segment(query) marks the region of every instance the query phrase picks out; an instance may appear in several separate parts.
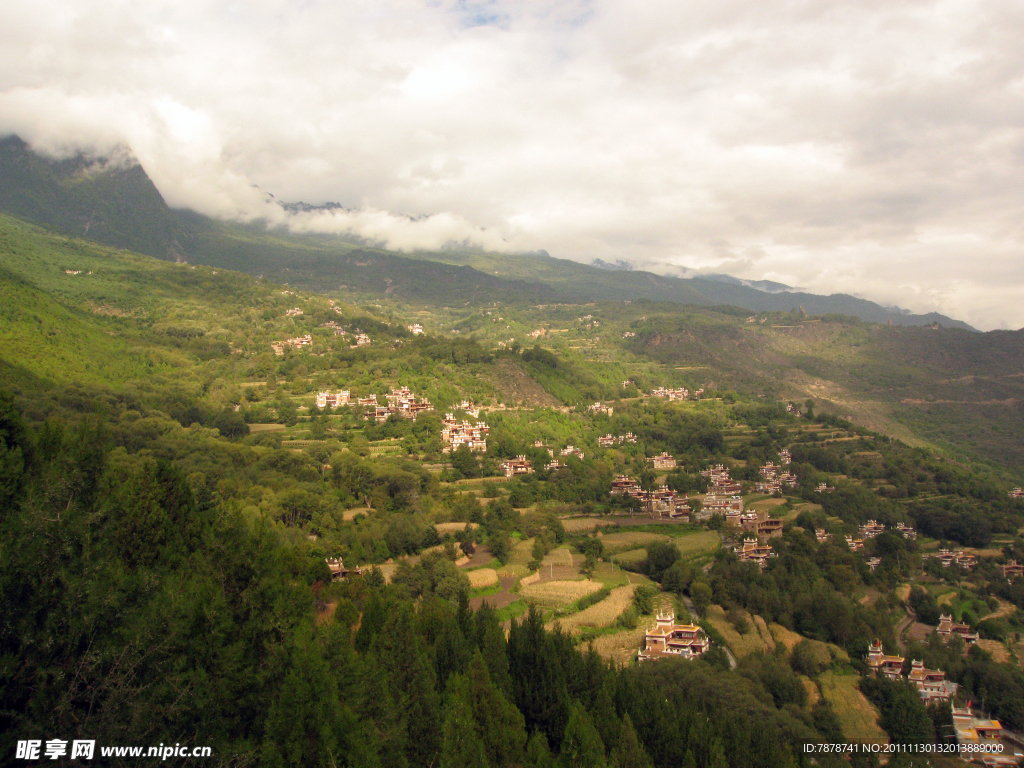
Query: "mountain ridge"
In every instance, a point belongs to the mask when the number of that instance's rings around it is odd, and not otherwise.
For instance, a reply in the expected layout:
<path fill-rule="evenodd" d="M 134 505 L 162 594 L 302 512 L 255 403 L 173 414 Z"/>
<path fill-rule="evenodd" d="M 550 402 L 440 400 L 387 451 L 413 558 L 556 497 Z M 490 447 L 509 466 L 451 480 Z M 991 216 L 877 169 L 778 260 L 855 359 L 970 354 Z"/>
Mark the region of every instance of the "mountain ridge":
<path fill-rule="evenodd" d="M 170 209 L 139 163 L 110 164 L 88 175 L 82 171 L 97 164 L 97 158 L 83 155 L 63 160 L 51 160 L 34 153 L 21 138 L 9 136 L 0 140 L 0 211 L 65 234 L 153 256 L 239 270 L 320 292 L 342 288 L 383 293 L 436 304 L 488 301 L 585 301 L 645 299 L 703 306 L 734 306 L 754 313 L 785 312 L 799 308 L 812 315 L 849 315 L 865 321 L 903 325 L 940 325 L 975 330 L 969 324 L 937 313 L 913 314 L 845 294 L 820 295 L 791 290 L 771 281 L 749 281 L 722 275 L 674 277 L 636 269 L 623 260 L 587 264 L 549 256 L 546 251 L 515 255 L 449 250 L 400 254 L 340 236 L 296 234 L 268 227 L 266 223 L 246 224 L 216 220 L 193 211 Z M 338 204 L 314 205 L 301 203 L 283 204 L 284 210 L 295 212 L 342 207 Z"/>

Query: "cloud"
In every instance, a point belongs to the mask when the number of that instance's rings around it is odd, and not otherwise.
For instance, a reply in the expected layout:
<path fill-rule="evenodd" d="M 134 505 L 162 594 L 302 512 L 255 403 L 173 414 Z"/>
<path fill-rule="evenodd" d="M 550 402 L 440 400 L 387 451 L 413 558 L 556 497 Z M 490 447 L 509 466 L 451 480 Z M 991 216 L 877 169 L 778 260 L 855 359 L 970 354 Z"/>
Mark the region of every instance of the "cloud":
<path fill-rule="evenodd" d="M 1018 53 L 1024 10 L 1009 0 L 927 0 L 825 4 L 803 0 L 697 2 L 385 0 L 374 4 L 262 1 L 239 6 L 199 0 L 173 4 L 45 0 L 0 8 L 6 43 L 0 51 L 0 130 L 13 131 L 50 153 L 128 146 L 170 203 L 233 218 L 264 217 L 299 230 L 352 232 L 398 249 L 433 248 L 458 241 L 498 250 L 537 249 L 584 261 L 624 258 L 668 272 L 680 267 L 725 271 L 750 279 L 773 279 L 820 292 L 847 292 L 920 311 L 941 311 L 985 328 L 1024 326 L 1022 247 L 1024 88 Z M 267 193 L 279 200 L 340 203 L 349 210 L 287 216 Z"/>

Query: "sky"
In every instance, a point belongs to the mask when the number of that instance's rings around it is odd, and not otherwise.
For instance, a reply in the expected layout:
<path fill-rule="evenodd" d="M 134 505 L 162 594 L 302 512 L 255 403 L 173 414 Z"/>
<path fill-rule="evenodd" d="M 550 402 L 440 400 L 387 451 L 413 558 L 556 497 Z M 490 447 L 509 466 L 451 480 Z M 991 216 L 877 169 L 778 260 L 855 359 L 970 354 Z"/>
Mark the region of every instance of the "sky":
<path fill-rule="evenodd" d="M 135 0 L 39 0 L 0 4 L 0 133 L 17 133 L 39 151 L 55 155 L 129 149 L 170 204 L 225 218 L 264 218 L 296 230 L 350 232 L 402 251 L 461 242 L 511 254 L 545 248 L 553 256 L 583 261 L 621 259 L 668 275 L 716 272 L 780 282 L 816 293 L 848 293 L 919 312 L 938 311 L 985 330 L 1024 327 L 1024 10 L 1019 0 L 868 0 L 841 2 L 766 0 L 548 0 L 337 0 L 157 1 Z M 276 201 L 339 202 L 344 211 L 287 215 Z"/>

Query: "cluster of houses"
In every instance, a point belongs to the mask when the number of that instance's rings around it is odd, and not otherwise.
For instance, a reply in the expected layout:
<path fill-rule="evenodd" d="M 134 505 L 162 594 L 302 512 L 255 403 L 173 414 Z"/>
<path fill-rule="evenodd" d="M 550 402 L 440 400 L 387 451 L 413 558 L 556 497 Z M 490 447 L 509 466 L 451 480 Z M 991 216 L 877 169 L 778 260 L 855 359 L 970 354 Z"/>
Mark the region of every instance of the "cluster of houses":
<path fill-rule="evenodd" d="M 955 565 L 963 569 L 967 569 L 975 567 L 978 563 L 979 558 L 975 555 L 967 554 L 962 550 L 951 550 L 943 548 L 936 553 L 926 554 L 925 557 L 937 559 L 941 564 L 945 568 Z"/>
<path fill-rule="evenodd" d="M 855 538 L 849 535 L 845 536 L 845 541 L 849 549 L 854 552 L 863 551 L 865 539 L 875 538 L 886 530 L 886 526 L 874 520 L 870 520 L 859 527 L 860 538 Z M 902 523 L 898 523 L 893 529 L 902 534 L 905 539 L 916 539 L 916 532 L 913 528 Z M 867 563 L 871 571 L 875 571 L 881 563 L 880 558 L 874 557 L 869 559 Z M 819 535 L 819 543 L 824 539 Z"/>
<path fill-rule="evenodd" d="M 959 636 L 967 645 L 977 643 L 980 638 L 979 633 L 972 631 L 970 625 L 962 623 L 957 623 L 953 621 L 952 615 L 948 614 L 941 614 L 939 623 L 935 631 L 943 639 L 947 641 L 954 636 Z"/>
<path fill-rule="evenodd" d="M 624 496 L 638 500 L 644 512 L 654 517 L 677 519 L 690 519 L 692 510 L 689 504 L 687 494 L 680 495 L 666 485 L 661 485 L 656 490 L 644 491 L 638 482 L 626 475 L 618 475 L 612 482 L 610 494 L 614 496 Z M 709 516 L 702 513 L 698 518 L 705 519 Z"/>
<path fill-rule="evenodd" d="M 1016 487 L 1008 492 L 1008 497 L 1016 499 L 1024 499 L 1024 488 Z"/>
<path fill-rule="evenodd" d="M 816 493 L 821 493 L 834 491 L 836 487 L 830 486 L 825 482 L 822 482 L 814 489 Z"/>
<path fill-rule="evenodd" d="M 486 452 L 486 440 L 489 433 L 489 427 L 483 422 L 472 423 L 466 420 L 457 421 L 452 413 L 446 413 L 441 428 L 441 438 L 444 445 L 442 451 L 446 453 L 453 451 L 463 445 L 467 446 L 471 452 Z"/>
<path fill-rule="evenodd" d="M 372 395 L 356 399 L 356 404 L 369 408 L 373 408 L 373 418 L 378 422 L 386 421 L 391 415 L 395 415 L 415 419 L 419 413 L 426 411 L 433 411 L 433 407 L 426 398 L 415 398 L 407 387 L 392 389 L 390 394 L 385 396 L 388 404 L 384 406 L 379 405 L 376 396 Z M 332 391 L 318 391 L 315 402 L 318 408 L 333 408 L 352 404 L 351 392 L 347 390 Z"/>
<path fill-rule="evenodd" d="M 596 402 L 586 408 L 591 415 L 606 415 L 610 416 L 613 414 L 614 408 L 606 404 L 602 404 L 601 402 Z"/>
<path fill-rule="evenodd" d="M 580 449 L 569 443 L 565 448 L 561 449 L 560 454 L 562 456 L 574 456 L 582 461 L 585 457 L 584 452 Z"/>
<path fill-rule="evenodd" d="M 519 455 L 514 459 L 510 459 L 499 464 L 507 479 L 518 475 L 533 474 L 534 472 L 532 465 L 525 455 Z"/>
<path fill-rule="evenodd" d="M 672 469 L 677 467 L 677 462 L 674 457 L 663 451 L 660 455 L 648 458 L 647 462 L 652 464 L 652 465 L 655 470 L 662 469 Z"/>
<path fill-rule="evenodd" d="M 689 398 L 691 392 L 686 388 L 671 388 L 659 387 L 652 391 L 651 396 L 656 397 L 664 398 L 671 401 L 676 400 L 685 400 Z"/>
<path fill-rule="evenodd" d="M 695 658 L 707 652 L 710 647 L 710 640 L 706 633 L 700 626 L 691 624 L 677 624 L 675 615 L 671 612 L 658 612 L 654 625 L 645 635 L 644 647 L 638 654 L 638 661 L 647 661 L 662 658 Z"/>
<path fill-rule="evenodd" d="M 407 330 L 414 335 L 420 335 L 424 334 L 424 330 L 421 324 L 415 323 L 406 326 Z"/>
<path fill-rule="evenodd" d="M 613 436 L 610 433 L 598 438 L 598 446 L 604 448 L 611 447 L 625 443 L 635 444 L 637 440 L 636 436 L 631 432 L 628 432 L 624 435 Z"/>
<path fill-rule="evenodd" d="M 733 480 L 730 475 L 730 470 L 721 464 L 717 464 L 716 466 L 710 469 L 702 471 L 701 475 L 707 479 L 709 484 L 708 490 L 709 494 L 722 495 L 727 495 L 738 494 L 742 492 L 742 487 L 740 483 Z"/>
<path fill-rule="evenodd" d="M 886 526 L 872 519 L 859 527 L 859 533 L 863 540 L 877 537 L 886 530 Z M 908 540 L 912 540 L 916 539 L 916 531 L 912 527 L 908 526 L 901 522 L 896 525 L 893 530 L 901 533 L 904 538 Z"/>
<path fill-rule="evenodd" d="M 476 407 L 475 402 L 470 400 L 462 400 L 455 408 L 463 411 L 472 418 L 477 419 L 480 417 L 480 411 L 478 407 Z"/>
<path fill-rule="evenodd" d="M 323 323 L 320 327 L 332 330 L 335 336 L 341 336 L 345 334 L 345 329 L 335 321 L 328 321 Z"/>
<path fill-rule="evenodd" d="M 726 527 L 738 528 L 747 533 L 754 534 L 760 541 L 782 535 L 784 524 L 782 520 L 766 516 L 762 517 L 753 512 L 743 513 L 741 503 L 738 510 L 735 506 L 729 509 L 725 516 Z"/>
<path fill-rule="evenodd" d="M 770 545 L 762 544 L 756 539 L 744 538 L 735 550 L 738 558 L 741 562 L 753 562 L 762 570 L 763 570 L 769 558 L 774 557 L 775 553 Z"/>
<path fill-rule="evenodd" d="M 1011 559 L 1001 566 L 1004 578 L 1011 579 L 1019 577 L 1024 577 L 1024 564 L 1019 564 L 1015 559 Z"/>
<path fill-rule="evenodd" d="M 957 690 L 958 685 L 945 679 L 945 673 L 940 670 L 930 670 L 925 668 L 922 661 L 912 660 L 910 669 L 905 678 L 916 687 L 924 703 L 939 701 L 951 701 Z M 875 676 L 882 676 L 894 680 L 904 677 L 905 657 L 885 654 L 880 640 L 876 640 L 869 645 L 867 663 L 869 672 Z"/>
<path fill-rule="evenodd" d="M 313 340 L 309 334 L 302 336 L 293 338 L 278 342 L 272 342 L 271 346 L 276 355 L 283 355 L 285 348 L 299 349 L 310 346 Z"/>
<path fill-rule="evenodd" d="M 347 390 L 341 390 L 334 392 L 328 391 L 318 391 L 315 402 L 317 407 L 322 409 L 327 407 L 334 408 L 351 404 L 351 392 Z M 372 405 L 376 406 L 376 399 L 374 396 Z"/>
<path fill-rule="evenodd" d="M 326 562 L 331 574 L 332 581 L 338 581 L 350 576 L 363 574 L 363 569 L 359 567 L 349 568 L 345 568 L 342 557 L 326 558 Z"/>
<path fill-rule="evenodd" d="M 303 316 L 304 312 L 301 308 L 297 307 L 289 309 L 285 312 L 285 317 L 296 317 Z"/>
<path fill-rule="evenodd" d="M 415 420 L 420 413 L 434 411 L 433 405 L 425 398 L 416 398 L 407 387 L 401 387 L 393 390 L 386 396 L 387 405 L 377 405 L 374 414 L 375 421 L 379 423 L 387 420 L 390 416 L 394 415 Z"/>
<path fill-rule="evenodd" d="M 780 466 L 768 461 L 760 470 L 761 479 L 756 485 L 755 490 L 759 493 L 773 494 L 781 491 L 783 486 L 794 488 L 797 484 L 797 477 L 789 471 L 783 471 L 783 466 L 790 463 L 790 453 L 784 449 L 780 454 Z"/>
<path fill-rule="evenodd" d="M 356 347 L 368 346 L 372 344 L 370 337 L 366 334 L 362 332 L 356 332 L 354 335 L 355 345 L 352 345 Z"/>
<path fill-rule="evenodd" d="M 705 496 L 702 502 L 702 509 L 707 512 L 708 516 L 716 514 L 723 515 L 728 520 L 730 515 L 735 515 L 742 514 L 743 510 L 743 501 L 741 496 L 737 495 L 727 496 L 708 493 Z"/>

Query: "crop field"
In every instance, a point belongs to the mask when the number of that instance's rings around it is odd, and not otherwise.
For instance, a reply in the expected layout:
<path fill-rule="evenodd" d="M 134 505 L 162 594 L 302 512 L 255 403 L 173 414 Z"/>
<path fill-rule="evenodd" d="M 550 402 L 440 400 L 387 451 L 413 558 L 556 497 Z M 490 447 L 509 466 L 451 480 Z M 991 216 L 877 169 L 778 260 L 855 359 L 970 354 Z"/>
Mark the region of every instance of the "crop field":
<path fill-rule="evenodd" d="M 669 536 L 662 534 L 643 532 L 618 532 L 603 535 L 601 539 L 607 552 L 612 553 L 621 552 L 641 548 L 658 541 L 667 541 Z"/>
<path fill-rule="evenodd" d="M 542 565 L 567 566 L 571 567 L 574 563 L 574 559 L 572 554 L 568 548 L 563 546 L 551 550 L 542 560 Z"/>
<path fill-rule="evenodd" d="M 256 434 L 261 432 L 285 430 L 286 428 L 284 424 L 270 423 L 251 423 L 249 425 L 250 433 Z"/>
<path fill-rule="evenodd" d="M 605 520 L 589 517 L 563 518 L 561 522 L 566 532 L 570 534 L 594 530 L 598 528 L 609 527 L 614 527 L 615 523 Z"/>
<path fill-rule="evenodd" d="M 471 530 L 478 527 L 478 523 L 456 522 L 447 522 L 445 523 L 436 523 L 435 528 L 441 536 L 450 533 L 462 532 L 468 529 Z"/>
<path fill-rule="evenodd" d="M 481 589 L 499 585 L 499 580 L 497 572 L 491 568 L 480 568 L 466 572 L 468 578 L 472 589 Z"/>
<path fill-rule="evenodd" d="M 830 671 L 822 674 L 818 679 L 822 694 L 832 706 L 840 722 L 844 736 L 849 742 L 879 744 L 887 744 L 889 740 L 887 735 L 878 724 L 878 713 L 858 688 L 859 677 L 856 673 L 846 674 L 839 674 Z"/>
<path fill-rule="evenodd" d="M 519 579 L 528 575 L 530 571 L 526 563 L 514 563 L 510 562 L 496 570 L 500 578 L 510 577 Z"/>
<path fill-rule="evenodd" d="M 635 585 L 630 584 L 615 589 L 603 600 L 583 610 L 569 616 L 557 619 L 549 625 L 561 624 L 562 630 L 569 634 L 577 634 L 582 628 L 587 627 L 599 628 L 611 625 L 632 603 L 633 593 Z"/>
<path fill-rule="evenodd" d="M 745 508 L 751 511 L 762 512 L 768 512 L 786 503 L 786 499 L 779 499 L 768 497 L 745 503 Z"/>
<path fill-rule="evenodd" d="M 774 649 L 775 642 L 760 616 L 756 617 L 757 621 L 748 613 L 742 612 L 750 625 L 746 634 L 740 635 L 726 617 L 725 610 L 721 606 L 713 605 L 709 607 L 706 619 L 722 636 L 734 654 L 738 658 L 757 652 L 764 652 L 771 653 Z"/>
<path fill-rule="evenodd" d="M 685 535 L 675 539 L 674 543 L 681 553 L 684 559 L 688 559 L 716 551 L 720 546 L 722 540 L 716 531 L 709 530 Z"/>
<path fill-rule="evenodd" d="M 996 640 L 984 639 L 980 639 L 977 644 L 981 649 L 991 654 L 993 660 L 999 663 L 1011 662 L 1011 655 L 1004 643 Z"/>
<path fill-rule="evenodd" d="M 633 549 L 615 555 L 614 562 L 626 565 L 634 565 L 645 559 L 647 555 L 646 549 Z"/>
<path fill-rule="evenodd" d="M 783 643 L 790 653 L 796 645 L 804 639 L 801 635 L 788 629 L 777 623 L 770 623 L 769 628 L 775 641 Z"/>
<path fill-rule="evenodd" d="M 592 641 L 592 646 L 597 653 L 604 658 L 620 664 L 626 664 L 630 662 L 640 648 L 647 629 L 642 621 L 638 628 L 599 636 Z"/>
<path fill-rule="evenodd" d="M 527 564 L 532 558 L 532 547 L 534 542 L 534 538 L 528 538 L 515 543 L 511 550 L 508 562 L 510 564 Z"/>
<path fill-rule="evenodd" d="M 599 590 L 603 587 L 600 582 L 591 580 L 576 581 L 562 580 L 556 580 L 529 584 L 520 588 L 520 594 L 526 599 L 543 607 L 561 607 L 569 604 L 588 594 Z"/>
<path fill-rule="evenodd" d="M 639 583 L 639 576 L 628 574 L 624 571 L 612 563 L 604 562 L 600 562 L 594 570 L 593 578 L 601 582 L 604 587 L 609 588 L 615 588 L 631 583 Z"/>

